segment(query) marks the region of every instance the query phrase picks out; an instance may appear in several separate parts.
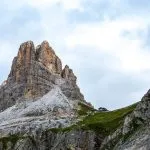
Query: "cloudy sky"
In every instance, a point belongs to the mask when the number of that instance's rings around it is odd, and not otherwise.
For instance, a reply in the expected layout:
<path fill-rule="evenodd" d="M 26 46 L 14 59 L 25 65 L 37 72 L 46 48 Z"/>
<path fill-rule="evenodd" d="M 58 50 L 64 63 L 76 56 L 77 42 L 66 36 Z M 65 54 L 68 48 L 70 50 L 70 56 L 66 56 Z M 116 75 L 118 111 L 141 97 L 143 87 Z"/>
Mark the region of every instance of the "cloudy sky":
<path fill-rule="evenodd" d="M 126 106 L 140 100 L 143 95 L 150 87 L 150 17 L 149 13 L 150 7 L 150 0 L 89 0 L 0 0 L 0 82 L 6 79 L 9 72 L 13 57 L 16 55 L 20 44 L 26 41 L 30 40 L 34 41 L 35 45 L 40 44 L 43 40 L 47 40 L 62 60 L 64 65 L 67 64 L 73 69 L 78 79 L 78 84 L 87 101 L 91 102 L 96 107 L 106 107 L 109 109 L 114 109 Z"/>

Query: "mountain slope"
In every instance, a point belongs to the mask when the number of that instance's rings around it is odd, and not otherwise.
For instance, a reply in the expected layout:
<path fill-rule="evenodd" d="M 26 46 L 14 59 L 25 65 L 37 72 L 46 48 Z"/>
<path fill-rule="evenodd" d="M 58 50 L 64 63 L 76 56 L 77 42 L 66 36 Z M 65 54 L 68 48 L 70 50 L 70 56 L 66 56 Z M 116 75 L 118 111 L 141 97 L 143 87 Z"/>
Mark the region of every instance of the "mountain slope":
<path fill-rule="evenodd" d="M 31 101 L 24 101 L 13 106 L 0 113 L 0 130 L 2 130 L 1 135 L 4 134 L 6 135 L 6 133 L 9 134 L 9 133 L 14 134 L 19 132 L 26 133 L 36 131 L 40 129 L 43 130 L 54 127 L 64 127 L 69 125 L 71 120 L 74 116 L 74 112 L 73 110 L 74 104 L 72 101 L 68 100 L 66 96 L 62 93 L 59 87 L 55 87 L 48 93 L 41 98 L 35 101 L 29 100 Z"/>
<path fill-rule="evenodd" d="M 15 136 L 13 135 L 6 138 L 3 138 L 0 140 L 5 146 L 6 144 L 8 148 L 8 143 L 13 143 L 12 146 L 17 147 L 20 143 L 21 140 L 21 147 L 25 146 L 28 149 L 46 149 L 46 148 L 59 150 L 74 149 L 88 149 L 86 150 L 100 149 L 101 145 L 103 145 L 104 140 L 108 135 L 113 133 L 119 127 L 123 125 L 123 123 L 124 117 L 133 112 L 137 104 L 134 104 L 134 105 L 114 111 L 110 112 L 92 112 L 79 121 L 68 127 L 58 126 L 60 127 L 51 128 L 41 133 L 39 132 L 35 134 L 33 136 L 29 134 L 18 134 Z M 15 141 L 15 144 L 12 142 Z"/>
<path fill-rule="evenodd" d="M 44 130 L 49 128 L 63 126 L 67 126 L 74 122 L 72 118 L 75 118 L 78 107 L 79 102 L 85 103 L 91 107 L 84 99 L 84 97 L 81 93 L 79 88 L 76 83 L 77 78 L 67 64 L 63 70 L 61 61 L 47 41 L 43 42 L 35 48 L 33 41 L 28 41 L 22 44 L 21 43 L 17 56 L 13 59 L 11 70 L 9 75 L 6 81 L 4 81 L 0 87 L 0 133 L 1 137 L 11 134 L 26 133 L 33 133 L 39 130 Z"/>

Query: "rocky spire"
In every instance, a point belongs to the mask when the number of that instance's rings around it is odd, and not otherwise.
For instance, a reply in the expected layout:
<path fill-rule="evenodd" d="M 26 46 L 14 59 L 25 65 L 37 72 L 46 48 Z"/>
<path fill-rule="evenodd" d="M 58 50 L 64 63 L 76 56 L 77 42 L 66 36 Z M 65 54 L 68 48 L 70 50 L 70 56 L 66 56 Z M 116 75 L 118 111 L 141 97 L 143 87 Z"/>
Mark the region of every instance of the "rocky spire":
<path fill-rule="evenodd" d="M 43 41 L 45 42 L 41 42 L 43 43 L 37 47 L 36 52 L 36 59 L 40 62 L 52 73 L 60 74 L 62 71 L 62 65 L 61 61 L 55 53 L 53 49 L 50 47 L 48 42 L 47 41 Z"/>
<path fill-rule="evenodd" d="M 54 50 L 50 47 L 48 42 L 46 41 L 42 42 L 42 44 L 37 47 L 35 51 L 34 45 L 32 41 L 29 41 L 22 44 L 21 43 L 17 57 L 15 57 L 13 61 L 9 78 L 13 78 L 13 81 L 16 82 L 26 82 L 31 70 L 31 67 L 33 70 L 33 64 L 34 66 L 35 62 L 40 62 L 41 64 L 42 65 L 48 69 L 48 71 L 54 74 L 61 74 L 62 70 L 62 65 L 61 61 L 57 55 L 55 54 Z"/>
<path fill-rule="evenodd" d="M 5 85 L 1 87 L 0 88 L 0 111 L 2 108 L 4 109 L 15 104 L 18 99 L 34 99 L 38 97 L 42 97 L 44 95 L 48 92 L 56 85 L 60 87 L 65 96 L 71 99 L 81 100 L 85 100 L 79 89 L 76 83 L 76 79 L 77 79 L 72 70 L 66 65 L 64 69 L 62 71 L 62 65 L 61 61 L 47 41 L 42 42 L 39 46 L 35 49 L 34 45 L 32 41 L 28 41 L 20 45 L 19 49 L 18 54 L 13 60 L 11 70 Z"/>
<path fill-rule="evenodd" d="M 25 82 L 27 79 L 32 61 L 36 60 L 35 59 L 35 50 L 34 45 L 32 41 L 27 41 L 29 42 L 26 42 L 22 44 L 21 45 L 19 49 L 17 57 L 15 57 L 12 64 L 11 71 L 9 77 L 9 78 L 13 78 L 14 82 Z"/>
<path fill-rule="evenodd" d="M 67 64 L 62 71 L 61 75 L 63 79 L 64 78 L 67 79 L 75 83 L 76 83 L 76 79 L 77 79 L 72 70 L 72 68 L 71 70 Z"/>

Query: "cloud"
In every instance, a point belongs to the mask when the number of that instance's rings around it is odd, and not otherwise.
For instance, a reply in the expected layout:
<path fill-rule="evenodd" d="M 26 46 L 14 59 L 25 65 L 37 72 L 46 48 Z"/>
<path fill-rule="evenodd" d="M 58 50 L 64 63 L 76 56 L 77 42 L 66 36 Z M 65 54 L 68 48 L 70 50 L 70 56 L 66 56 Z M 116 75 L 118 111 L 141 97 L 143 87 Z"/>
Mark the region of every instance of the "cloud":
<path fill-rule="evenodd" d="M 84 0 L 72 0 L 74 1 L 66 0 L 33 0 L 27 1 L 29 0 L 25 0 L 19 1 L 21 0 L 15 0 L 11 2 L 7 0 L 5 1 L 2 0 L 4 5 L 8 7 L 9 9 L 13 9 L 13 10 L 20 7 L 27 5 L 40 10 L 43 10 L 55 5 L 57 5 L 63 7 L 65 11 L 66 10 L 75 9 L 82 10 L 81 3 Z"/>
<path fill-rule="evenodd" d="M 0 16 L 1 20 L 0 25 L 0 70 L 4 70 L 0 75 L 0 81 L 6 79 L 9 72 L 12 60 L 17 53 L 20 44 L 25 41 L 30 40 L 34 41 L 35 45 L 39 44 L 44 40 L 48 40 L 59 56 L 62 60 L 63 64 L 68 64 L 74 71 L 78 78 L 78 83 L 87 100 L 91 102 L 96 107 L 104 106 L 110 109 L 126 106 L 134 102 L 139 100 L 148 89 L 150 81 L 150 70 L 149 31 L 150 17 L 147 15 L 149 10 L 149 2 L 146 0 L 142 1 L 142 7 L 141 5 L 141 1 L 129 0 L 72 0 L 28 0 L 15 0 L 11 1 L 7 0 L 0 0 Z"/>
<path fill-rule="evenodd" d="M 25 34 L 30 33 L 31 36 L 31 31 L 32 29 L 35 30 L 38 28 L 38 33 L 40 36 L 40 17 L 39 12 L 38 12 L 34 9 L 30 7 L 27 7 L 27 8 L 15 10 L 15 12 L 12 16 L 12 11 L 8 12 L 7 12 L 8 10 L 7 9 L 1 10 L 0 9 L 1 14 L 0 16 L 2 19 L 2 22 L 0 22 L 0 35 L 4 35 L 0 37 L 1 40 L 7 40 L 5 41 L 12 40 L 17 40 L 19 36 L 19 40 L 21 36 L 22 39 L 23 37 L 24 36 L 20 34 L 22 34 L 27 33 Z M 4 12 L 8 13 L 9 14 L 5 16 L 7 17 L 2 17 L 4 16 L 2 15 L 6 13 Z M 27 26 L 30 26 L 30 29 L 27 30 Z M 31 30 L 30 31 L 30 32 L 27 31 Z M 32 32 L 33 36 L 35 33 L 33 34 Z M 4 21 L 3 19 L 4 18 Z"/>
<path fill-rule="evenodd" d="M 72 0 L 74 1 L 66 0 L 33 0 L 29 1 L 29 4 L 33 6 L 37 7 L 41 9 L 43 9 L 43 7 L 46 8 L 44 7 L 49 7 L 51 5 L 58 4 L 56 5 L 61 5 L 65 8 L 64 9 L 68 10 L 69 9 L 81 9 L 81 0 Z"/>
<path fill-rule="evenodd" d="M 142 71 L 148 69 L 150 69 L 150 52 L 146 50 L 143 46 L 147 32 L 147 29 L 149 26 L 150 21 L 147 19 L 139 17 L 135 16 L 137 17 L 120 18 L 115 20 L 111 20 L 107 19 L 101 22 L 85 24 L 79 24 L 73 31 L 66 39 L 67 44 L 70 49 L 79 45 L 84 46 L 96 47 L 95 48 L 95 49 L 111 55 L 118 61 L 118 65 L 114 67 L 113 65 L 114 69 L 118 69 L 123 72 L 127 72 L 134 73 Z M 138 33 L 140 31 L 144 33 L 144 37 L 140 37 Z"/>
<path fill-rule="evenodd" d="M 106 107 L 109 109 L 113 109 L 121 107 L 127 106 L 135 102 L 139 101 L 148 89 L 149 87 L 148 83 L 150 82 L 149 78 L 150 72 L 143 72 L 132 74 L 128 74 L 119 70 L 114 70 L 114 69 L 113 65 L 117 64 L 117 63 L 116 59 L 107 53 L 105 53 L 96 48 L 87 46 L 88 47 L 82 46 L 77 46 L 73 48 L 68 50 L 67 54 L 62 55 L 63 60 L 65 60 L 73 69 L 78 78 L 78 83 L 81 90 L 84 94 L 86 100 L 92 102 L 92 103 L 96 108 L 102 106 L 102 107 Z"/>
<path fill-rule="evenodd" d="M 12 47 L 10 43 L 1 43 L 0 48 L 0 64 L 4 63 L 8 64 L 6 63 L 10 63 L 13 57 L 13 51 L 7 51 L 7 50 L 12 48 L 10 47 Z"/>

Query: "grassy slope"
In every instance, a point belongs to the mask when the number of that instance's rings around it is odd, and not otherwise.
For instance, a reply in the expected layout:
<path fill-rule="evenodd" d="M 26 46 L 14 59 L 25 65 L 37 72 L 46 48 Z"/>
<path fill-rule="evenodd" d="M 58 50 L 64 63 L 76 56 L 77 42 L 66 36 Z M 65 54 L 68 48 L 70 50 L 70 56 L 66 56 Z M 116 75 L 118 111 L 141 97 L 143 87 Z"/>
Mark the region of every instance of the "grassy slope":
<path fill-rule="evenodd" d="M 78 104 L 79 108 L 78 113 L 79 116 L 87 115 L 89 113 L 87 112 L 91 112 L 95 111 L 95 109 L 91 107 L 80 102 Z"/>
<path fill-rule="evenodd" d="M 90 107 L 84 106 L 85 105 L 81 104 L 82 105 L 80 111 L 79 116 L 84 114 L 87 115 L 84 119 L 76 124 L 66 128 L 53 128 L 48 130 L 56 133 L 61 132 L 66 132 L 70 131 L 74 129 L 76 130 L 80 129 L 87 130 L 93 130 L 97 133 L 100 133 L 104 135 L 104 136 L 109 135 L 109 134 L 117 129 L 117 127 L 121 126 L 126 115 L 127 115 L 132 112 L 135 108 L 137 104 L 137 103 L 130 106 L 120 109 L 114 111 L 104 112 L 98 112 L 94 113 L 95 110 Z M 24 136 L 14 135 L 10 135 L 12 136 L 0 138 L 0 142 L 4 143 L 3 144 L 3 148 L 6 149 L 7 147 L 7 143 L 10 142 L 12 142 L 14 146 L 16 142 L 20 139 L 26 138 Z M 94 112 L 93 113 L 89 115 L 86 113 L 90 111 Z"/>
<path fill-rule="evenodd" d="M 113 132 L 120 126 L 122 125 L 125 117 L 126 116 L 134 110 L 137 104 L 137 103 L 130 106 L 120 109 L 113 111 L 104 112 L 100 112 L 90 113 L 92 114 L 87 115 L 87 112 L 91 111 L 95 111 L 89 107 L 89 110 L 87 106 L 83 106 L 83 104 L 79 104 L 80 106 L 80 111 L 78 112 L 79 116 L 88 115 L 87 116 L 81 121 L 79 122 L 75 125 L 65 128 L 58 128 L 50 129 L 50 131 L 57 132 L 64 132 L 69 131 L 73 129 L 93 130 L 98 133 L 100 133 L 104 135 L 108 135 Z"/>
<path fill-rule="evenodd" d="M 122 125 L 125 117 L 126 116 L 134 110 L 137 104 L 137 103 L 130 106 L 120 109 L 114 111 L 104 112 L 98 112 L 92 115 L 90 115 L 84 118 L 83 121 L 80 122 L 79 125 L 82 126 L 83 129 L 91 129 L 97 132 L 104 133 L 105 135 L 109 134 L 114 131 L 120 126 Z"/>

